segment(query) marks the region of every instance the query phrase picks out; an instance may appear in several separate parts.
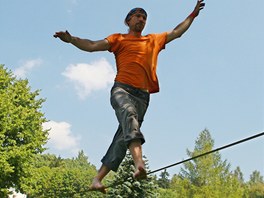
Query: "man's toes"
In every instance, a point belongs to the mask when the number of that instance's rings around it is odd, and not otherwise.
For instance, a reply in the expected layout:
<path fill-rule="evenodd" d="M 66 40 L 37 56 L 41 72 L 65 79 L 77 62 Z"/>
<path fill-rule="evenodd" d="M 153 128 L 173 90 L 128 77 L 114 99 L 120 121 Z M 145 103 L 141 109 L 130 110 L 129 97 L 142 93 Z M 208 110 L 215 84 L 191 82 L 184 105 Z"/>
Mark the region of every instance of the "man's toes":
<path fill-rule="evenodd" d="M 89 189 L 89 191 L 98 191 L 104 193 L 106 193 L 106 189 L 104 185 L 102 185 L 100 181 L 96 179 L 94 179 L 92 184 Z"/>

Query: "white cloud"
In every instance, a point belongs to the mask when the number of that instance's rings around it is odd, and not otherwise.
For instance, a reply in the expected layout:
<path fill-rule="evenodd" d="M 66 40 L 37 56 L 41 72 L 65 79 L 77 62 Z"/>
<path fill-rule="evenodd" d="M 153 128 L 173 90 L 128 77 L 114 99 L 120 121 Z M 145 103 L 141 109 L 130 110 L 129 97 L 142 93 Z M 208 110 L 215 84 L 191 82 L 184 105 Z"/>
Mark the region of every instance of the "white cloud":
<path fill-rule="evenodd" d="M 42 64 L 43 61 L 40 59 L 34 59 L 32 60 L 28 60 L 23 63 L 22 66 L 19 67 L 14 70 L 14 75 L 15 75 L 19 78 L 26 78 L 26 75 L 34 68 Z"/>
<path fill-rule="evenodd" d="M 46 129 L 50 129 L 49 133 L 49 137 L 48 146 L 53 148 L 59 151 L 69 151 L 74 154 L 75 154 L 80 150 L 79 147 L 78 148 L 80 138 L 73 135 L 71 130 L 71 126 L 69 123 L 65 122 L 61 122 L 49 121 L 50 122 L 43 123 L 43 127 L 46 131 Z"/>
<path fill-rule="evenodd" d="M 113 68 L 110 64 L 106 59 L 102 58 L 101 60 L 95 61 L 90 64 L 81 63 L 77 64 L 72 64 L 68 66 L 62 74 L 63 75 L 73 83 L 78 95 L 81 99 L 85 99 L 92 91 L 102 90 L 107 88 L 108 86 L 109 85 L 113 83 L 115 75 Z"/>

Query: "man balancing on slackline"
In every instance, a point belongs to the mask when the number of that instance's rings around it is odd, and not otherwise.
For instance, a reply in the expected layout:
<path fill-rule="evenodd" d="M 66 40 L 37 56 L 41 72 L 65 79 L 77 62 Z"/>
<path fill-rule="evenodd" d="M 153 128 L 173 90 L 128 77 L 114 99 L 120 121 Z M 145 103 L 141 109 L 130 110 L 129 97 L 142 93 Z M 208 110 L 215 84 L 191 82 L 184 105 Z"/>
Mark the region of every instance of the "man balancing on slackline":
<path fill-rule="evenodd" d="M 145 141 L 144 137 L 140 129 L 145 114 L 149 104 L 149 98 L 151 93 L 155 93 L 159 91 L 159 86 L 156 73 L 157 59 L 159 52 L 164 49 L 166 44 L 177 38 L 181 37 L 191 25 L 193 21 L 198 15 L 200 11 L 205 5 L 202 0 L 198 0 L 193 12 L 182 22 L 171 31 L 155 34 L 141 35 L 145 26 L 147 18 L 147 14 L 145 10 L 141 8 L 134 8 L 128 13 L 125 19 L 125 23 L 129 28 L 128 34 L 113 34 L 102 40 L 94 41 L 73 36 L 67 31 L 55 32 L 54 37 L 59 38 L 66 43 L 70 43 L 80 49 L 88 52 L 101 51 L 108 51 L 114 53 L 116 60 L 117 73 L 114 84 L 111 90 L 111 104 L 116 114 L 119 124 L 117 131 L 109 148 L 102 160 L 102 164 L 89 189 L 99 191 L 106 193 L 105 187 L 102 183 L 103 178 L 112 170 L 116 172 L 126 153 L 128 148 L 133 158 L 135 167 L 135 171 L 133 175 L 134 179 L 145 179 L 147 174 L 142 156 L 142 145 Z"/>

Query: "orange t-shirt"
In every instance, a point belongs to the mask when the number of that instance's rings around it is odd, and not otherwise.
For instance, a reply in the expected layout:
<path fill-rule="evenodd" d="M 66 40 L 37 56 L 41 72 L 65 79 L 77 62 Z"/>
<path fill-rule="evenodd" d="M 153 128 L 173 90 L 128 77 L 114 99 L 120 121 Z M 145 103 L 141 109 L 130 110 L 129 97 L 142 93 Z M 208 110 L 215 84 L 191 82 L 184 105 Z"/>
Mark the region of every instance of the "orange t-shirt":
<path fill-rule="evenodd" d="M 116 61 L 117 73 L 115 81 L 122 83 L 128 84 L 134 87 L 147 90 L 151 93 L 159 92 L 159 86 L 158 79 L 156 73 L 158 55 L 161 50 L 165 48 L 167 33 L 165 32 L 160 34 L 150 34 L 139 38 L 132 35 L 126 34 L 112 34 L 106 38 L 110 45 L 109 51 L 114 53 Z"/>

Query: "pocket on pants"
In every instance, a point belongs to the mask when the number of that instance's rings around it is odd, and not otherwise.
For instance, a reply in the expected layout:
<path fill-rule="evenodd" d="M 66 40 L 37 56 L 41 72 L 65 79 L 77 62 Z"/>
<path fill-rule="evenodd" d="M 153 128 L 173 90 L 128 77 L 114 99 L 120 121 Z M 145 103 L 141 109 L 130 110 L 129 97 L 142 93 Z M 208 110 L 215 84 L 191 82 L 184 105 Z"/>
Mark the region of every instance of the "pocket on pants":
<path fill-rule="evenodd" d="M 128 100 L 128 97 L 126 91 L 119 87 L 113 87 L 111 91 L 111 95 L 110 102 L 113 108 L 116 109 L 122 107 L 126 102 L 126 97 Z"/>

